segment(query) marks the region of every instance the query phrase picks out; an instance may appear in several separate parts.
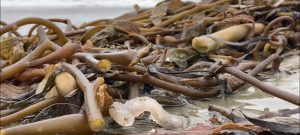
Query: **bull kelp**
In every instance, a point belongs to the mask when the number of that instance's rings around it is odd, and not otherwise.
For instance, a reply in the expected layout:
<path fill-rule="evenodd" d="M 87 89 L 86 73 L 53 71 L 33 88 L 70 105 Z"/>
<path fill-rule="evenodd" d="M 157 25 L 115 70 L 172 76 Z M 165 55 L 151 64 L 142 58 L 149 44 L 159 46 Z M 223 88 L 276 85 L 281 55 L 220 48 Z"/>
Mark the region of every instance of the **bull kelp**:
<path fill-rule="evenodd" d="M 276 87 L 265 81 L 276 78 L 280 75 L 288 77 L 293 77 L 298 74 L 299 64 L 290 62 L 288 67 L 280 62 L 299 58 L 300 36 L 300 2 L 296 0 L 264 0 L 260 1 L 252 0 L 203 0 L 197 3 L 177 0 L 166 0 L 159 3 L 154 8 L 141 8 L 136 4 L 133 11 L 115 18 L 99 19 L 76 26 L 69 19 L 59 18 L 42 18 L 32 17 L 24 18 L 12 23 L 1 21 L 0 87 L 1 98 L 0 103 L 0 116 L 1 135 L 26 134 L 300 134 L 299 120 L 293 116 L 299 114 L 300 97 L 289 87 Z M 235 98 L 243 100 L 245 106 L 255 102 L 263 102 L 253 100 L 242 93 L 251 85 L 260 90 L 260 94 L 255 96 L 260 98 L 264 92 L 267 97 L 276 97 L 295 107 L 289 107 L 276 111 L 266 111 L 257 115 L 252 115 L 249 110 L 240 110 L 235 106 Z M 198 111 L 203 107 L 209 110 L 201 113 L 202 117 L 194 117 L 186 113 L 191 110 Z M 21 35 L 17 29 L 26 25 L 32 26 L 27 33 Z M 64 28 L 59 27 L 63 23 Z"/>

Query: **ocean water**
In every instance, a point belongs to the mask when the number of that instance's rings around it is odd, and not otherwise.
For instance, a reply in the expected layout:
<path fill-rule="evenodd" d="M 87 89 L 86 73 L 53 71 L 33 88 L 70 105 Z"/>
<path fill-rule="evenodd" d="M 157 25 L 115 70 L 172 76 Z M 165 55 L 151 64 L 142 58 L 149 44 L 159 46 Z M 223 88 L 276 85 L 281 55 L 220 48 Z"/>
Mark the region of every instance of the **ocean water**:
<path fill-rule="evenodd" d="M 1 0 L 1 6 L 17 6 L 21 7 L 26 6 L 38 6 L 49 7 L 53 6 L 58 7 L 58 6 L 63 7 L 82 6 L 89 6 L 87 7 L 95 6 L 114 7 L 126 7 L 131 6 L 135 4 L 137 4 L 142 7 L 152 7 L 156 5 L 157 3 L 163 1 L 161 0 Z M 192 1 L 197 2 L 201 0 L 182 0 L 185 1 Z"/>

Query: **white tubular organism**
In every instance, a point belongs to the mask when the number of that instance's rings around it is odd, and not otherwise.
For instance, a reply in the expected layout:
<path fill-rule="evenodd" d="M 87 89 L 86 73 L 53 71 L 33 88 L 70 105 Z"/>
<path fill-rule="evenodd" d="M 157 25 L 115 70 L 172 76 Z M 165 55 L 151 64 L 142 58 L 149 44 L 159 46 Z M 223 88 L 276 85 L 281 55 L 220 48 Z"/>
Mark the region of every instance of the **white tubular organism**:
<path fill-rule="evenodd" d="M 140 115 L 142 113 L 146 111 L 150 112 L 150 116 L 155 122 L 161 126 L 166 129 L 174 129 L 183 128 L 187 120 L 184 117 L 171 114 L 163 109 L 163 107 L 155 100 L 149 97 L 137 97 L 133 99 L 128 101 L 123 104 L 118 102 L 114 102 L 111 106 L 109 110 L 109 113 L 112 118 L 119 124 L 123 126 L 129 126 L 133 125 L 135 118 L 136 117 Z"/>

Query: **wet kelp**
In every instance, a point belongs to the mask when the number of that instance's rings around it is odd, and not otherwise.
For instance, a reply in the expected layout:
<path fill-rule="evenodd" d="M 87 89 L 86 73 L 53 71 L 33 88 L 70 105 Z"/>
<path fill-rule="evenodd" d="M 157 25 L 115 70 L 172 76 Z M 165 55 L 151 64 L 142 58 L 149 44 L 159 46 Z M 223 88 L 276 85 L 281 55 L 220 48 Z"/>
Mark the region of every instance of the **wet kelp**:
<path fill-rule="evenodd" d="M 216 98 L 232 94 L 246 84 L 250 84 L 269 94 L 299 106 L 300 102 L 299 96 L 292 94 L 287 90 L 282 90 L 264 83 L 260 79 L 259 73 L 268 72 L 269 77 L 280 71 L 280 62 L 290 55 L 299 55 L 300 23 L 299 17 L 300 2 L 295 0 L 262 1 L 250 0 L 241 1 L 225 0 L 204 0 L 198 3 L 167 0 L 159 3 L 153 8 L 142 9 L 136 4 L 133 11 L 112 19 L 100 19 L 77 26 L 68 19 L 53 18 L 47 19 L 31 17 L 22 19 L 9 24 L 1 20 L 1 67 L 0 77 L 1 83 L 0 117 L 1 135 L 22 134 L 89 134 L 106 131 L 105 128 L 118 124 L 122 126 L 131 126 L 146 110 L 155 122 L 164 129 L 157 130 L 155 134 L 202 133 L 200 134 L 253 133 L 258 134 L 271 131 L 279 132 L 275 128 L 282 128 L 286 126 L 249 117 L 241 112 L 244 117 L 239 117 L 240 122 L 230 116 L 235 113 L 225 111 L 219 107 L 210 106 L 209 110 L 216 111 L 229 118 L 233 123 L 212 126 L 205 123 L 200 124 L 191 129 L 185 129 L 187 122 L 185 117 L 172 114 L 164 110 L 163 106 L 179 106 L 190 104 L 188 100 L 198 100 L 206 98 Z M 33 25 L 26 35 L 21 35 L 16 29 L 25 25 Z M 58 27 L 56 23 L 66 23 L 65 31 Z M 212 123 L 219 123 L 217 117 L 211 117 Z M 285 133 L 298 133 L 298 130 L 287 131 L 281 130 Z M 247 120 L 253 124 L 247 125 L 240 123 Z M 164 130 L 166 129 L 179 129 L 176 131 Z M 111 118 L 116 122 L 109 122 Z"/>

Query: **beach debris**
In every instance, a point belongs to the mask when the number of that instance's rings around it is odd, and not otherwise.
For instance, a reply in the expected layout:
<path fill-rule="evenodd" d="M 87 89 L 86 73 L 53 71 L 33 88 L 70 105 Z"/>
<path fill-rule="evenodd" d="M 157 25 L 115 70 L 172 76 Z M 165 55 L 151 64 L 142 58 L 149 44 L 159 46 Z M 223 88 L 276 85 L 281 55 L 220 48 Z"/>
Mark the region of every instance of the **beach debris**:
<path fill-rule="evenodd" d="M 84 94 L 85 112 L 87 116 L 87 118 L 89 122 L 90 127 L 92 131 L 96 132 L 100 131 L 103 127 L 104 125 L 104 121 L 99 104 L 97 102 L 97 95 L 96 91 L 98 90 L 100 86 L 103 82 L 103 79 L 101 78 L 96 79 L 94 83 L 90 83 L 86 78 L 82 72 L 76 67 L 71 64 L 66 63 L 62 63 L 63 68 L 73 76 L 75 77 L 77 82 L 78 86 Z"/>
<path fill-rule="evenodd" d="M 121 126 L 136 126 L 137 117 L 145 112 L 150 112 L 153 126 L 159 128 L 154 132 L 142 131 L 151 134 L 254 134 L 279 132 L 284 133 L 299 133 L 299 126 L 294 126 L 293 119 L 279 117 L 288 116 L 296 110 L 290 110 L 285 113 L 272 113 L 275 117 L 268 115 L 257 117 L 250 117 L 243 112 L 237 116 L 235 111 L 212 105 L 207 109 L 219 112 L 234 123 L 224 123 L 216 116 L 211 117 L 207 123 L 198 123 L 195 127 L 189 128 L 189 118 L 170 113 L 163 107 L 193 106 L 193 100 L 207 101 L 233 94 L 239 95 L 238 90 L 247 84 L 251 84 L 262 91 L 298 106 L 300 105 L 300 97 L 289 90 L 271 86 L 261 81 L 261 74 L 272 78 L 281 73 L 281 61 L 285 60 L 290 55 L 299 55 L 300 38 L 299 11 L 300 2 L 296 0 L 259 1 L 255 0 L 246 0 L 242 1 L 224 0 L 213 1 L 203 0 L 197 3 L 178 0 L 166 0 L 159 3 L 154 8 L 142 8 L 135 4 L 133 11 L 115 18 L 105 19 L 99 19 L 76 26 L 70 19 L 52 18 L 46 19 L 35 17 L 29 17 L 21 19 L 9 24 L 2 20 L 0 31 L 1 38 L 0 51 L 0 112 L 0 118 L 1 134 L 89 134 L 106 132 L 107 126 L 113 126 L 114 122 L 110 122 L 111 118 Z M 27 25 L 33 25 L 25 35 L 18 33 L 18 28 Z M 64 30 L 57 26 L 57 22 L 65 25 Z M 278 121 L 269 121 L 271 116 Z M 53 110 L 60 111 L 56 115 Z"/>
<path fill-rule="evenodd" d="M 112 118 L 119 124 L 123 126 L 129 126 L 133 125 L 135 118 L 136 117 L 140 115 L 142 113 L 146 111 L 150 112 L 150 115 L 151 119 L 161 126 L 166 129 L 174 129 L 183 128 L 186 121 L 184 117 L 172 114 L 171 114 L 163 109 L 161 105 L 155 100 L 151 98 L 147 97 L 137 97 L 135 98 L 125 102 L 124 104 L 118 102 L 114 102 L 111 106 L 109 110 L 109 113 Z"/>
<path fill-rule="evenodd" d="M 220 48 L 225 45 L 224 44 L 223 42 L 219 42 L 215 40 L 212 38 L 210 37 L 214 37 L 219 38 L 226 41 L 236 41 L 240 40 L 244 38 L 249 34 L 252 29 L 255 29 L 255 32 L 253 33 L 258 34 L 263 32 L 265 26 L 262 24 L 256 23 L 254 26 L 254 28 L 252 28 L 252 25 L 248 24 L 243 24 L 230 27 L 211 34 L 208 36 L 204 35 L 199 37 L 195 37 L 192 42 L 193 46 L 193 48 L 200 52 L 201 53 L 207 53 L 215 50 Z M 239 33 L 240 34 L 235 34 L 235 33 Z"/>
<path fill-rule="evenodd" d="M 208 109 L 209 111 L 213 111 L 218 112 L 222 115 L 226 117 L 236 123 L 240 123 L 249 124 L 249 122 L 253 123 L 254 125 L 259 126 L 263 128 L 271 130 L 273 132 L 288 134 L 299 134 L 299 119 L 296 118 L 286 117 L 293 114 L 299 114 L 299 108 L 293 109 L 283 110 L 279 112 L 272 112 L 266 115 L 258 117 L 250 117 L 245 114 L 241 111 L 236 109 L 231 109 L 220 107 L 221 106 L 210 105 Z"/>
<path fill-rule="evenodd" d="M 67 115 L 55 118 L 53 118 L 36 122 L 35 122 L 28 124 L 15 126 L 4 129 L 1 129 L 0 133 L 2 134 L 0 135 L 13 135 L 20 134 L 29 135 L 50 134 L 79 134 L 77 135 L 84 134 L 91 134 L 92 132 L 89 127 L 88 124 L 89 126 L 86 116 L 83 114 L 70 114 L 72 115 Z"/>

